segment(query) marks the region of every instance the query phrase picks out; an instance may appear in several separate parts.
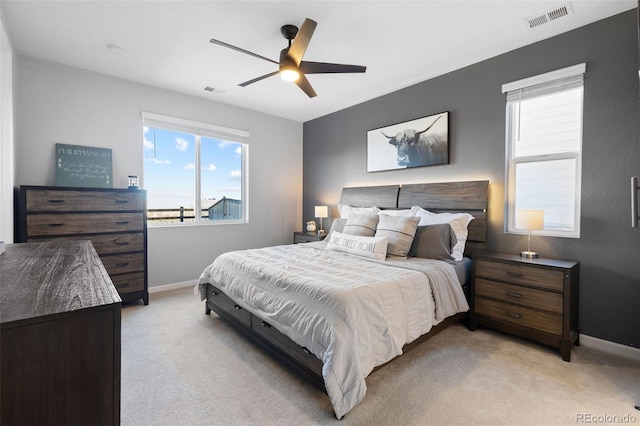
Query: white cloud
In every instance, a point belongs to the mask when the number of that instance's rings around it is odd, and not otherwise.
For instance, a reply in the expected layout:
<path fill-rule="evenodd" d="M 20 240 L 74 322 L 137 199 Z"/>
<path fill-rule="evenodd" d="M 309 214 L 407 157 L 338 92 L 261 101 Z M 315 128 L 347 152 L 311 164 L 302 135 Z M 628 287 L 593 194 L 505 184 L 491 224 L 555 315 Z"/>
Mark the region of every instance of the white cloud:
<path fill-rule="evenodd" d="M 229 174 L 229 178 L 232 180 L 241 180 L 241 171 L 239 170 L 232 170 Z"/>
<path fill-rule="evenodd" d="M 144 149 L 153 150 L 154 148 L 154 143 L 145 138 L 144 139 L 143 143 Z"/>
<path fill-rule="evenodd" d="M 224 149 L 227 146 L 231 144 L 232 144 L 232 142 L 221 140 L 220 139 L 218 146 L 220 149 Z"/>
<path fill-rule="evenodd" d="M 195 170 L 196 167 L 195 166 L 193 163 L 188 163 L 185 167 L 185 169 L 190 170 Z"/>
<path fill-rule="evenodd" d="M 242 146 L 238 146 L 236 149 L 236 154 L 240 155 L 242 152 Z"/>
<path fill-rule="evenodd" d="M 189 142 L 181 138 L 176 138 L 176 149 L 178 149 L 180 151 L 186 151 L 189 145 Z"/>
<path fill-rule="evenodd" d="M 204 168 L 204 170 L 213 171 L 214 171 L 218 168 L 213 164 L 210 164 L 210 165 Z"/>
<path fill-rule="evenodd" d="M 143 127 L 143 134 L 146 134 L 148 132 L 149 128 L 150 127 L 144 126 Z"/>
<path fill-rule="evenodd" d="M 162 160 L 154 158 L 149 158 L 151 159 L 147 159 L 146 161 L 157 164 L 170 164 L 170 160 Z"/>

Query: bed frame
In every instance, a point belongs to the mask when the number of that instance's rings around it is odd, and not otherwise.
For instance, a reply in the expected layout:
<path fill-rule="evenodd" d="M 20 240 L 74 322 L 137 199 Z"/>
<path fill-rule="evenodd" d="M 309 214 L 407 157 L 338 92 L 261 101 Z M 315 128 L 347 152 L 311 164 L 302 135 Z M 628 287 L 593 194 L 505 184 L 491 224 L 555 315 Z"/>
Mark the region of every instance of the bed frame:
<path fill-rule="evenodd" d="M 361 207 L 376 206 L 383 209 L 401 209 L 419 206 L 434 212 L 464 212 L 472 214 L 475 218 L 468 226 L 469 234 L 465 249 L 465 257 L 486 250 L 487 232 L 488 180 L 474 181 L 394 185 L 362 187 L 346 187 L 342 190 L 340 203 Z M 322 375 L 322 362 L 305 348 L 301 347 L 269 324 L 242 308 L 220 290 L 208 283 L 205 313 L 209 314 L 212 310 L 232 325 L 244 335 L 313 385 L 326 392 Z M 467 313 L 460 313 L 447 318 L 424 335 L 402 348 L 404 354 L 453 324 L 465 317 Z M 468 299 L 469 283 L 464 283 L 463 288 Z M 374 372 L 386 365 L 375 367 Z"/>

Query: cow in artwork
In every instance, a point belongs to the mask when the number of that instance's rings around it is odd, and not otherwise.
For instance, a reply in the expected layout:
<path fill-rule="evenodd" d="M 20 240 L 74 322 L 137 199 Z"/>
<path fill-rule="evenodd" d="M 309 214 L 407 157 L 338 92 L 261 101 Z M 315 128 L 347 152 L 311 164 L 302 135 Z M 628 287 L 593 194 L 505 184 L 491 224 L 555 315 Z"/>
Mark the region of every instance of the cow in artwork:
<path fill-rule="evenodd" d="M 382 132 L 385 137 L 389 139 L 389 143 L 397 148 L 397 160 L 398 166 L 405 167 L 414 167 L 448 163 L 448 143 L 447 132 L 428 132 L 433 126 L 442 116 L 440 116 L 424 130 L 418 131 L 411 129 L 400 130 L 395 136 L 390 136 Z"/>

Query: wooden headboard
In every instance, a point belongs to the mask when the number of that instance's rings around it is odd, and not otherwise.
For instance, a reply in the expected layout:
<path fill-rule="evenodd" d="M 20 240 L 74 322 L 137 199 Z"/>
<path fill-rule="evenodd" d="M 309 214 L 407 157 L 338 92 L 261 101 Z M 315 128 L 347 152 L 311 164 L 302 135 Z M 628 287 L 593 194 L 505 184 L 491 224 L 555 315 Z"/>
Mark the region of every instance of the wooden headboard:
<path fill-rule="evenodd" d="M 361 207 L 367 207 L 376 206 L 382 209 L 403 209 L 418 206 L 436 213 L 445 212 L 467 212 L 476 218 L 470 222 L 468 228 L 469 234 L 465 249 L 465 255 L 469 256 L 474 253 L 486 251 L 487 241 L 488 180 L 477 181 L 448 182 L 360 187 L 346 187 L 342 189 L 340 203 Z"/>

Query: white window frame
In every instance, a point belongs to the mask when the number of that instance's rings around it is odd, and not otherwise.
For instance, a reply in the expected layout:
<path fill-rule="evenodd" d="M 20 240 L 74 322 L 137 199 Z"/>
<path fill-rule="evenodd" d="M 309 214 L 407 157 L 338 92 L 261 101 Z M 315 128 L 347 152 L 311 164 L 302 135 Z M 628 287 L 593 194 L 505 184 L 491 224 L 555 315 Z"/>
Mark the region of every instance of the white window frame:
<path fill-rule="evenodd" d="M 143 126 L 187 133 L 195 136 L 195 166 L 197 171 L 195 181 L 195 193 L 194 208 L 195 222 L 153 223 L 147 225 L 151 227 L 192 226 L 249 223 L 248 178 L 249 144 L 250 132 L 242 130 L 189 120 L 152 113 L 142 112 Z M 201 200 L 201 137 L 207 137 L 232 142 L 240 143 L 242 147 L 242 160 L 241 165 L 242 183 L 241 187 L 242 209 L 242 220 L 202 220 L 201 215 L 202 210 L 199 200 Z"/>
<path fill-rule="evenodd" d="M 586 70 L 586 63 L 576 65 L 502 85 L 502 92 L 507 93 L 505 151 L 505 177 L 506 181 L 505 190 L 505 233 L 528 234 L 528 230 L 516 228 L 516 169 L 518 164 L 569 159 L 575 161 L 574 229 L 570 230 L 547 229 L 531 231 L 532 235 L 576 238 L 580 238 L 581 196 L 582 133 L 582 122 L 584 113 L 583 96 L 583 90 L 581 100 L 580 135 L 579 147 L 577 151 L 515 157 L 515 144 L 518 139 L 518 114 L 515 110 L 520 103 L 509 99 L 520 95 L 525 91 L 530 99 L 542 94 L 557 93 L 568 89 L 567 84 L 584 89 L 583 76 Z"/>

